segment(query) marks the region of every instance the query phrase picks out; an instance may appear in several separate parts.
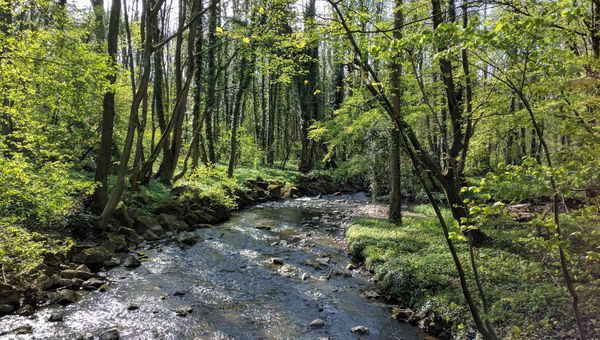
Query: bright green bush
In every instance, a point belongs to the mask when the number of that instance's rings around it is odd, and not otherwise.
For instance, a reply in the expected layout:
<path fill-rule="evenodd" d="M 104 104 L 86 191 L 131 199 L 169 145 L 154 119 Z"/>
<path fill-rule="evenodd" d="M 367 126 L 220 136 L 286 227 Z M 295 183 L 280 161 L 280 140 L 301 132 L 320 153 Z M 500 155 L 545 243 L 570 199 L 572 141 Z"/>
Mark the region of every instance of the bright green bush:
<path fill-rule="evenodd" d="M 0 272 L 3 277 L 8 273 L 11 273 L 10 277 L 20 279 L 25 275 L 33 272 L 36 267 L 43 263 L 44 254 L 49 253 L 64 253 L 74 244 L 70 238 L 62 239 L 63 238 L 55 239 L 48 237 L 36 232 L 31 232 L 24 228 L 16 226 L 12 226 L 0 225 Z"/>
<path fill-rule="evenodd" d="M 93 182 L 73 177 L 70 172 L 70 164 L 57 161 L 44 163 L 40 166 L 36 166 L 17 154 L 11 159 L 0 157 L 0 224 L 26 224 L 47 225 L 60 222 L 78 203 L 78 195 L 90 194 L 94 186 Z"/>
<path fill-rule="evenodd" d="M 200 197 L 207 197 L 213 202 L 222 204 L 229 207 L 236 207 L 235 197 L 231 194 L 240 186 L 234 178 L 228 178 L 225 168 L 213 165 L 203 165 L 190 172 L 190 173 L 176 183 L 177 185 L 188 186 L 195 189 L 199 192 Z"/>

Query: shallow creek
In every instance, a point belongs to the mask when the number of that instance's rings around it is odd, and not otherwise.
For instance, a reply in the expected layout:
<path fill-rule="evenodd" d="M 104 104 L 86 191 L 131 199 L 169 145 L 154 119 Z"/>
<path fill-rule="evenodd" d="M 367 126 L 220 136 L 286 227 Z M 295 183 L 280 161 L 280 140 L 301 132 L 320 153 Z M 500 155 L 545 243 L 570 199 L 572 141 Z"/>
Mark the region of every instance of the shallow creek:
<path fill-rule="evenodd" d="M 31 317 L 8 316 L 0 319 L 0 334 L 27 325 L 32 326 L 32 333 L 24 335 L 6 335 L 0 338 L 31 339 L 92 339 L 110 328 L 117 329 L 122 339 L 315 339 L 319 338 L 346 339 L 360 338 L 377 339 L 423 339 L 423 334 L 416 328 L 391 318 L 388 305 L 365 298 L 364 293 L 375 289 L 362 271 L 346 269 L 350 259 L 345 252 L 344 234 L 345 226 L 353 216 L 363 213 L 367 198 L 361 194 L 347 196 L 299 199 L 265 203 L 237 213 L 227 222 L 209 229 L 200 229 L 195 232 L 203 239 L 191 247 L 182 249 L 175 243 L 150 245 L 142 250 L 149 258 L 139 267 L 131 271 L 121 267 L 100 274 L 108 278 L 111 288 L 105 292 L 93 292 L 85 295 L 81 302 L 64 307 L 45 307 Z M 60 308 L 64 316 L 62 322 L 48 322 L 49 315 Z M 369 335 L 352 334 L 350 329 L 356 326 L 368 327 Z M 317 317 L 325 322 L 321 327 L 308 326 Z"/>

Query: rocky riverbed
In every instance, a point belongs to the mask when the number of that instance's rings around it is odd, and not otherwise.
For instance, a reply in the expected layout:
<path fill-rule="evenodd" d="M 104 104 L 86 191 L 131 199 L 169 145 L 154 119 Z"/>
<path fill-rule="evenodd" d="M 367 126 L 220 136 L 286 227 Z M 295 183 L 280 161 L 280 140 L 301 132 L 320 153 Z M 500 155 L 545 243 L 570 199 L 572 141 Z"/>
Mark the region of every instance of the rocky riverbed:
<path fill-rule="evenodd" d="M 4 338 L 43 339 L 117 339 L 186 339 L 190 338 L 243 339 L 310 339 L 323 338 L 346 339 L 355 337 L 381 339 L 421 339 L 424 335 L 416 328 L 391 318 L 389 306 L 379 299 L 367 274 L 349 260 L 345 252 L 344 227 L 353 215 L 365 213 L 366 198 L 360 194 L 320 198 L 305 198 L 265 203 L 234 214 L 229 221 L 213 227 L 197 229 L 178 242 L 147 243 L 135 257 L 142 265 L 121 266 L 98 273 L 96 284 L 103 284 L 101 291 L 94 290 L 76 297 L 79 302 L 62 306 L 55 304 L 42 308 L 30 316 L 9 315 L 0 319 L 0 333 Z M 73 272 L 85 272 L 87 268 L 73 268 Z"/>

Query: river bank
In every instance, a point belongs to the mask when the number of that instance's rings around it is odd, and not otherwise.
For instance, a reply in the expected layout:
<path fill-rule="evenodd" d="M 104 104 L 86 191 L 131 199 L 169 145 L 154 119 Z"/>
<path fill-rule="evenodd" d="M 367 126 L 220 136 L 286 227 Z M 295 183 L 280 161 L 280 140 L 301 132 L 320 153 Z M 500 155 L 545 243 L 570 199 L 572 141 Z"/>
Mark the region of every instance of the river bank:
<path fill-rule="evenodd" d="M 367 199 L 364 195 L 323 197 L 265 202 L 233 213 L 230 220 L 211 228 L 197 229 L 193 232 L 198 238 L 198 243 L 183 247 L 174 242 L 147 243 L 138 249 L 147 256 L 137 268 L 117 267 L 111 270 L 98 272 L 97 276 L 111 284 L 105 292 L 94 291 L 85 295 L 80 302 L 63 306 L 48 305 L 30 317 L 14 315 L 3 317 L 0 332 L 21 332 L 23 338 L 109 338 L 113 336 L 151 338 L 296 338 L 309 339 L 333 337 L 338 338 L 362 337 L 420 339 L 424 336 L 416 327 L 390 319 L 390 305 L 372 300 L 373 288 L 369 273 L 350 261 L 346 253 L 344 232 L 353 218 L 363 216 L 360 208 L 366 205 Z"/>
<path fill-rule="evenodd" d="M 62 235 L 35 235 L 44 242 L 43 238 L 68 239 L 65 245 L 57 249 L 43 250 L 40 254 L 42 262 L 18 277 L 4 272 L 4 283 L 0 283 L 0 316 L 15 313 L 26 316 L 33 314 L 38 306 L 48 303 L 69 304 L 81 300 L 81 291 L 105 290 L 109 287 L 97 274 L 100 270 L 121 266 L 135 269 L 147 256 L 138 250 L 149 244 L 175 242 L 183 246 L 190 246 L 198 240 L 191 231 L 201 228 L 207 228 L 227 220 L 230 216 L 232 208 L 192 187 L 182 186 L 171 189 L 168 198 L 155 202 L 135 197 L 128 201 L 129 207 L 121 203 L 115 213 L 111 222 L 106 229 L 99 229 L 95 216 L 84 212 L 70 219 Z M 327 176 L 299 176 L 295 185 L 279 180 L 265 180 L 259 177 L 253 180 L 247 180 L 229 194 L 236 202 L 236 210 L 243 209 L 258 203 L 285 198 L 293 198 L 305 195 L 315 195 L 345 191 L 356 191 L 361 188 L 348 183 L 336 183 Z"/>
<path fill-rule="evenodd" d="M 346 233 L 349 254 L 373 274 L 378 287 L 378 295 L 399 306 L 392 312 L 396 318 L 417 326 L 429 333 L 444 338 L 472 338 L 476 333 L 463 297 L 453 261 L 445 243 L 439 223 L 428 205 L 410 207 L 410 212 L 404 215 L 402 226 L 393 225 L 380 218 L 360 218 L 353 221 Z M 494 221 L 487 223 L 485 231 L 491 240 L 484 246 L 476 249 L 475 259 L 479 265 L 479 272 L 490 305 L 488 319 L 502 338 L 523 339 L 573 339 L 577 333 L 571 310 L 569 297 L 560 278 L 560 271 L 556 260 L 548 257 L 541 251 L 525 241 L 530 229 L 514 215 L 497 215 Z M 600 328 L 597 318 L 599 314 L 598 287 L 591 285 L 579 291 L 588 317 L 589 334 L 599 334 Z M 461 263 L 469 263 L 468 251 L 465 242 L 455 241 Z M 467 272 L 468 284 L 475 285 L 471 273 Z M 446 210 L 442 210 L 447 220 L 451 222 L 451 214 Z"/>

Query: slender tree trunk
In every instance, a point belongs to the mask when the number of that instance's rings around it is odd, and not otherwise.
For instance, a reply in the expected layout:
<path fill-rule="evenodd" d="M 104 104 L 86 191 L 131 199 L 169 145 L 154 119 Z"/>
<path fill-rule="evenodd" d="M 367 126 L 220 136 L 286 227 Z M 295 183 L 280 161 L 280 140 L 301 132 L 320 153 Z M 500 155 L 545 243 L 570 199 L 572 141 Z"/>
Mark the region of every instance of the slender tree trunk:
<path fill-rule="evenodd" d="M 389 222 L 401 225 L 402 221 L 401 207 L 402 203 L 402 186 L 401 181 L 400 146 L 401 140 L 400 132 L 394 125 L 390 131 L 390 161 L 389 165 L 390 169 L 390 185 L 391 189 L 390 196 L 390 203 L 388 216 Z M 403 91 L 401 87 L 402 71 L 402 56 L 398 53 L 391 64 L 391 76 L 392 92 L 391 97 L 393 113 L 396 117 L 401 117 L 401 108 Z M 402 36 L 401 28 L 404 22 L 403 5 L 403 0 L 396 0 L 395 3 L 394 23 L 397 28 L 393 33 L 394 39 L 401 40 Z"/>
<path fill-rule="evenodd" d="M 216 92 L 215 94 L 217 79 L 216 51 L 217 36 L 216 31 L 218 11 L 217 8 L 217 4 L 219 0 L 211 0 L 210 6 L 211 6 L 208 16 L 208 30 L 207 75 L 208 79 L 207 86 L 207 93 L 205 115 L 205 133 L 208 150 L 208 159 L 210 163 L 216 163 L 215 144 L 213 129 L 213 124 L 214 116 L 218 114 L 218 111 L 216 105 Z"/>
<path fill-rule="evenodd" d="M 575 288 L 569 267 L 568 260 L 563 247 L 559 243 L 558 247 L 559 251 L 559 261 L 563 278 L 572 299 L 572 307 L 574 316 L 578 329 L 581 340 L 585 340 L 587 336 L 583 323 L 583 319 L 579 307 L 579 296 Z M 543 134 L 541 126 L 535 117 L 533 109 L 523 91 L 518 91 L 519 96 L 528 113 L 535 132 L 541 146 L 546 161 L 549 168 L 553 170 L 553 164 L 550 151 Z M 561 226 L 559 211 L 559 190 L 553 172 L 549 172 L 551 188 L 553 192 L 553 216 L 557 237 L 562 240 Z"/>
<path fill-rule="evenodd" d="M 101 140 L 98 152 L 95 176 L 95 181 L 100 184 L 95 191 L 95 199 L 97 207 L 104 207 L 108 199 L 108 181 L 111 165 L 111 156 L 115 110 L 115 93 L 112 89 L 104 93 L 103 104 L 103 110 L 101 128 Z M 107 51 L 109 55 L 112 68 L 117 65 L 118 40 L 121 6 L 121 0 L 112 0 L 107 43 L 108 44 Z M 111 85 L 116 82 L 116 72 L 108 76 L 108 80 Z"/>
<path fill-rule="evenodd" d="M 153 67 L 154 71 L 153 82 L 153 104 L 160 131 L 166 141 L 162 144 L 163 160 L 160 164 L 165 164 L 166 160 L 163 158 L 168 157 L 169 152 L 168 147 L 170 142 L 169 133 L 167 133 L 167 120 L 165 112 L 164 94 L 164 90 L 163 86 L 165 74 L 164 73 L 164 53 L 163 47 L 159 47 L 155 52 L 153 56 Z M 151 20 L 151 24 L 150 28 L 152 31 L 154 41 L 161 41 L 161 31 L 157 17 L 153 17 Z M 146 172 L 142 171 L 144 178 L 143 182 L 147 182 L 150 178 L 151 174 L 150 172 Z M 145 166 L 145 168 L 151 169 L 153 165 Z"/>
<path fill-rule="evenodd" d="M 247 57 L 243 57 L 240 63 L 240 67 L 239 72 L 240 76 L 239 85 L 233 109 L 231 133 L 230 155 L 227 174 L 229 178 L 233 177 L 235 163 L 237 156 L 237 148 L 238 144 L 237 137 L 238 131 L 237 133 L 240 118 L 240 114 L 242 107 L 243 98 L 252 78 L 251 75 L 254 71 L 254 67 L 253 62 L 248 63 Z"/>
<path fill-rule="evenodd" d="M 310 126 L 319 115 L 320 109 L 318 94 L 318 79 L 319 75 L 318 54 L 318 42 L 310 42 L 305 48 L 304 53 L 308 60 L 302 64 L 307 73 L 304 75 L 296 77 L 296 83 L 301 113 L 300 129 L 301 149 L 299 163 L 299 170 L 305 173 L 311 171 L 313 167 L 313 156 L 315 151 L 315 147 L 308 137 L 308 131 Z M 315 0 L 309 0 L 304 17 L 305 29 L 307 33 L 312 31 L 315 18 L 316 8 L 316 4 Z"/>
<path fill-rule="evenodd" d="M 95 18 L 95 23 L 94 32 L 96 36 L 96 40 L 100 46 L 105 40 L 104 14 L 104 4 L 103 0 L 91 0 L 91 4 L 94 12 Z"/>
<path fill-rule="evenodd" d="M 150 10 L 153 6 L 145 1 L 143 1 L 143 9 L 142 20 L 146 30 L 142 30 L 142 35 L 144 42 L 143 61 L 142 66 L 143 70 L 137 90 L 132 102 L 128 123 L 128 127 L 117 175 L 117 181 L 109 199 L 100 216 L 100 225 L 101 229 L 105 229 L 109 222 L 116 207 L 121 199 L 125 186 L 125 180 L 128 164 L 132 149 L 139 109 L 143 99 L 147 95 L 147 91 L 150 75 L 152 51 L 152 35 L 147 33 L 150 29 L 149 18 L 151 15 Z"/>
<path fill-rule="evenodd" d="M 472 115 L 473 107 L 472 109 L 473 92 L 470 68 L 469 63 L 469 56 L 466 49 L 462 49 L 461 54 L 463 72 L 465 77 L 465 95 L 466 117 L 467 121 L 464 138 L 463 146 L 461 154 L 461 158 L 458 163 L 459 165 L 458 174 L 462 184 L 466 185 L 464 177 L 464 170 L 469 144 L 469 140 L 473 132 Z M 470 262 L 476 285 L 483 306 L 483 310 L 485 317 L 484 322 L 488 331 L 493 338 L 498 338 L 494 330 L 487 317 L 489 314 L 489 305 L 485 291 L 481 282 L 477 263 L 475 257 L 475 245 L 477 238 L 482 237 L 481 233 L 476 232 L 476 230 L 471 229 L 467 231 L 468 243 L 468 247 Z M 461 5 L 462 15 L 462 24 L 464 30 L 468 27 L 468 0 L 463 0 Z"/>
<path fill-rule="evenodd" d="M 187 68 L 185 74 L 185 85 L 182 84 L 183 80 L 183 67 L 181 57 L 179 60 L 178 81 L 176 85 L 178 102 L 173 114 L 176 116 L 174 123 L 172 142 L 170 149 L 170 162 L 167 166 L 167 170 L 164 175 L 163 180 L 170 182 L 173 178 L 181 152 L 182 144 L 183 125 L 190 85 L 194 74 L 194 48 L 196 29 L 196 21 L 195 20 L 190 23 L 187 45 Z M 182 4 L 180 10 L 183 14 L 183 18 L 181 22 L 181 30 L 185 21 L 185 0 L 182 0 Z M 193 1 L 191 9 L 191 13 L 196 13 L 198 10 L 198 1 Z M 178 54 L 182 54 L 180 45 L 180 50 Z M 183 35 L 178 36 L 183 40 Z"/>
<path fill-rule="evenodd" d="M 202 82 L 203 72 L 203 60 L 202 56 L 203 40 L 203 21 L 201 16 L 198 20 L 195 47 L 195 53 L 194 60 L 195 64 L 193 96 L 194 105 L 193 103 L 192 141 L 191 146 L 192 168 L 196 168 L 198 166 L 199 160 L 202 156 L 202 162 L 206 164 L 206 156 L 204 153 L 200 153 L 201 130 L 203 126 L 203 118 L 200 111 L 201 107 Z M 199 10 L 203 9 L 202 0 L 199 0 Z"/>
<path fill-rule="evenodd" d="M 276 151 L 275 146 L 275 139 L 276 117 L 279 93 L 278 89 L 278 85 L 275 81 L 275 75 L 271 73 L 269 84 L 269 106 L 268 113 L 267 138 L 266 144 L 267 146 L 267 158 L 266 163 L 271 166 L 273 165 Z"/>
<path fill-rule="evenodd" d="M 261 114 L 260 135 L 260 139 L 262 148 L 265 153 L 267 150 L 266 127 L 267 125 L 267 114 L 268 110 L 266 100 L 266 96 L 267 92 L 266 87 L 266 76 L 264 70 L 261 75 Z M 266 157 L 264 161 L 266 162 Z"/>

